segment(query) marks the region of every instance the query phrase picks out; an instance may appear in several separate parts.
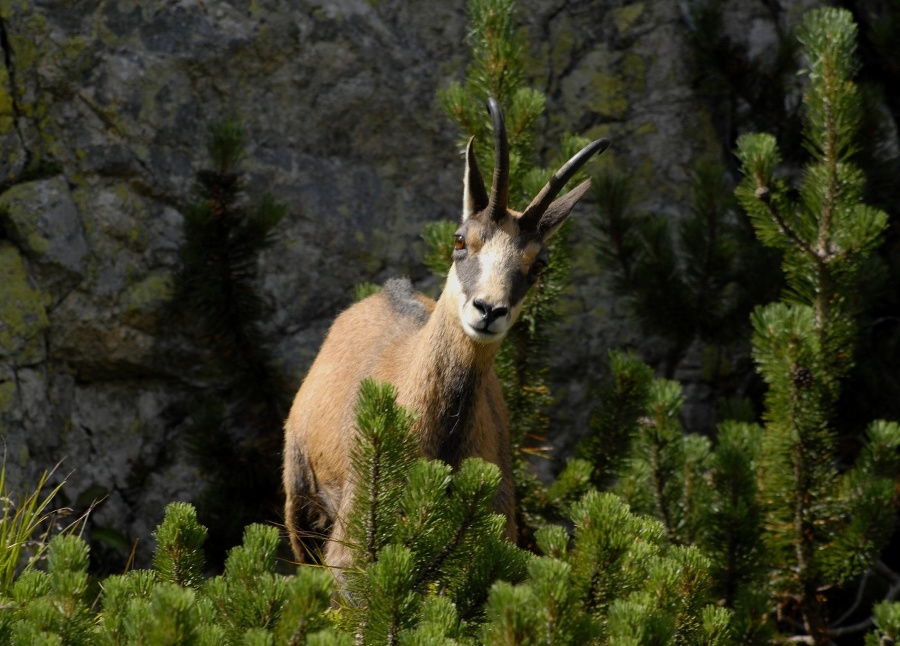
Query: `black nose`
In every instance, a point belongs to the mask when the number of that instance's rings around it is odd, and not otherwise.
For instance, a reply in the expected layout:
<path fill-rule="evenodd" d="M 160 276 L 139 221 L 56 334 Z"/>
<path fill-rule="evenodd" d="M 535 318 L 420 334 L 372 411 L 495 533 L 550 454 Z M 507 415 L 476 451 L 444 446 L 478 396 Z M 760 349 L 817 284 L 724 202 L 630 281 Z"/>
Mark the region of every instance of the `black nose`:
<path fill-rule="evenodd" d="M 495 307 L 480 299 L 473 300 L 474 307 L 480 312 L 484 321 L 488 325 L 502 316 L 506 315 L 508 311 L 508 307 Z"/>

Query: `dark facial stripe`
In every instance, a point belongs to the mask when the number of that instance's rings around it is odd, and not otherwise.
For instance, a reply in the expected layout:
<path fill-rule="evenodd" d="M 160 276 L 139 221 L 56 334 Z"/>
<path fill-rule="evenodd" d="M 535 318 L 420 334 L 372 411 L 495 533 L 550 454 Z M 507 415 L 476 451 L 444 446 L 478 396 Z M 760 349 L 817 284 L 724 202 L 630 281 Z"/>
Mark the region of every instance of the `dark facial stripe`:
<path fill-rule="evenodd" d="M 542 247 L 537 255 L 533 264 L 528 273 L 522 272 L 518 272 L 513 278 L 511 289 L 511 300 L 512 306 L 515 306 L 521 301 L 538 278 L 540 273 L 539 266 L 545 266 L 548 260 L 548 253 L 546 247 Z"/>
<path fill-rule="evenodd" d="M 511 305 L 514 308 L 524 298 L 534 281 L 529 279 L 529 276 L 523 272 L 517 272 L 513 278 L 510 297 Z"/>
<path fill-rule="evenodd" d="M 463 293 L 467 299 L 472 297 L 477 287 L 479 278 L 481 273 L 481 264 L 478 257 L 466 254 L 464 258 L 456 259 L 455 263 L 457 276 Z"/>

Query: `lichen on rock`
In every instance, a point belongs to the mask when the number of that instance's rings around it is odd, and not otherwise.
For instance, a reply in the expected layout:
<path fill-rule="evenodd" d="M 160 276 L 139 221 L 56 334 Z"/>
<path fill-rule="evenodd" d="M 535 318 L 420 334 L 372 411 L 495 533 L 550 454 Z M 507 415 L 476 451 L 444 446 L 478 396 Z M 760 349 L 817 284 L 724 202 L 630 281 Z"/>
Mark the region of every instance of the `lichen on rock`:
<path fill-rule="evenodd" d="M 46 343 L 45 334 L 50 326 L 45 307 L 46 295 L 34 288 L 31 284 L 22 258 L 17 248 L 7 241 L 0 240 L 0 290 L 0 358 L 10 362 L 14 365 L 26 365 L 43 361 L 46 357 Z"/>
<path fill-rule="evenodd" d="M 87 265 L 88 249 L 78 211 L 73 201 L 64 177 L 57 176 L 49 179 L 18 184 L 11 187 L 0 196 L 0 207 L 3 211 L 4 229 L 10 238 L 26 256 L 32 266 L 32 271 L 44 289 L 59 297 L 78 284 Z"/>

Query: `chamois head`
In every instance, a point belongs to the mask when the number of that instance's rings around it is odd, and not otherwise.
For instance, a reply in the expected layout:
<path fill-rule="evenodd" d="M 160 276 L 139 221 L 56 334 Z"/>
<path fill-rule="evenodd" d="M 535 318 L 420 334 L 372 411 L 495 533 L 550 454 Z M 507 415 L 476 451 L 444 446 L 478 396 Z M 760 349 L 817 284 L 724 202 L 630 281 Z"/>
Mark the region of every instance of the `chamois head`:
<path fill-rule="evenodd" d="M 462 222 L 455 234 L 455 249 L 445 291 L 455 295 L 462 328 L 471 339 L 486 344 L 499 342 L 519 315 L 527 291 L 537 280 L 548 261 L 547 240 L 558 228 L 590 187 L 590 179 L 584 182 L 559 199 L 554 199 L 565 185 L 590 157 L 605 150 L 610 141 L 602 139 L 592 142 L 561 167 L 521 214 L 508 208 L 509 152 L 504 119 L 497 102 L 491 97 L 487 102 L 493 123 L 495 143 L 495 164 L 492 188 L 488 195 L 474 155 L 473 138 L 469 141 L 466 152 Z"/>

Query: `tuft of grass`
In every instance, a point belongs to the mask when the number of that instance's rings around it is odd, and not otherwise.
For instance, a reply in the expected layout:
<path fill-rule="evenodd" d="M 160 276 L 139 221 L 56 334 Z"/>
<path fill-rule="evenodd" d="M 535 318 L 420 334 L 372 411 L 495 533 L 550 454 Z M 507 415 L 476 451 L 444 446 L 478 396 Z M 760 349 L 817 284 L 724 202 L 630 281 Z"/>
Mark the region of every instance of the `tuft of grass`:
<path fill-rule="evenodd" d="M 32 491 L 28 494 L 19 496 L 7 490 L 5 460 L 0 466 L 0 597 L 7 596 L 20 568 L 25 571 L 31 568 L 45 552 L 49 539 L 50 527 L 44 523 L 57 512 L 50 509 L 50 504 L 65 483 L 62 481 L 46 494 L 41 494 L 52 472 L 45 471 Z M 26 551 L 31 555 L 22 562 Z"/>

